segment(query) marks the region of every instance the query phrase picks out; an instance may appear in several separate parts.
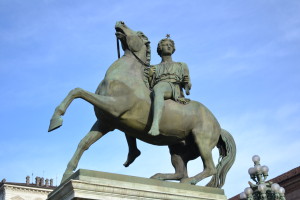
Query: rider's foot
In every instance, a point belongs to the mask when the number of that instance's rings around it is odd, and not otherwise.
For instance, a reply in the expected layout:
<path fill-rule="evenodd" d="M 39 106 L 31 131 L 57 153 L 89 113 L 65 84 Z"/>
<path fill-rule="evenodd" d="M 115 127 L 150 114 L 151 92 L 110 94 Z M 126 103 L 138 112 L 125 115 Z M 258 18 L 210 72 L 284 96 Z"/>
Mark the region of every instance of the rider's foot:
<path fill-rule="evenodd" d="M 155 136 L 159 135 L 159 129 L 155 127 L 156 128 L 151 128 L 149 132 L 147 133 L 153 136 Z"/>
<path fill-rule="evenodd" d="M 135 159 L 139 156 L 140 156 L 141 153 L 138 149 L 132 152 L 129 152 L 128 155 L 126 162 L 123 164 L 126 168 L 127 167 L 132 163 L 133 163 Z"/>

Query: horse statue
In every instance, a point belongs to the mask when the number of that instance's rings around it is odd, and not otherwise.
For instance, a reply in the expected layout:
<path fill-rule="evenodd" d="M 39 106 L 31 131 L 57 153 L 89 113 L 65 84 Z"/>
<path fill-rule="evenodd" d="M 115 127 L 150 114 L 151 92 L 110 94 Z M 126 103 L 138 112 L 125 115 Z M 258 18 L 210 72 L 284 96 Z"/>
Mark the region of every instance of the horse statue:
<path fill-rule="evenodd" d="M 92 104 L 94 108 L 97 120 L 88 133 L 80 142 L 63 175 L 62 182 L 66 181 L 77 167 L 79 161 L 83 153 L 95 142 L 107 133 L 116 129 L 122 131 L 130 138 L 136 138 L 153 145 L 168 145 L 171 156 L 171 161 L 175 169 L 175 174 L 168 174 L 158 173 L 150 178 L 165 180 L 178 180 L 182 183 L 196 184 L 203 179 L 212 176 L 212 178 L 207 186 L 221 188 L 224 184 L 227 173 L 231 167 L 235 159 L 236 153 L 236 146 L 233 137 L 226 131 L 222 129 L 213 114 L 203 105 L 195 100 L 186 105 L 180 104 L 172 100 L 166 100 L 160 124 L 160 133 L 157 137 L 148 134 L 152 121 L 151 102 L 151 92 L 145 80 L 144 69 L 150 62 L 150 43 L 145 35 L 141 32 L 132 30 L 121 21 L 116 23 L 115 28 L 117 37 L 121 42 L 122 47 L 124 51 L 124 55 L 113 63 L 107 71 L 104 78 L 94 93 L 78 88 L 72 89 L 59 106 L 57 106 L 53 115 L 50 121 L 49 132 L 61 126 L 62 122 L 61 116 L 64 115 L 68 107 L 74 99 L 80 98 Z M 188 177 L 187 170 L 187 162 L 200 156 L 203 162 L 203 171 L 192 177 Z M 216 167 L 212 157 L 212 149 L 218 146 L 220 157 Z"/>

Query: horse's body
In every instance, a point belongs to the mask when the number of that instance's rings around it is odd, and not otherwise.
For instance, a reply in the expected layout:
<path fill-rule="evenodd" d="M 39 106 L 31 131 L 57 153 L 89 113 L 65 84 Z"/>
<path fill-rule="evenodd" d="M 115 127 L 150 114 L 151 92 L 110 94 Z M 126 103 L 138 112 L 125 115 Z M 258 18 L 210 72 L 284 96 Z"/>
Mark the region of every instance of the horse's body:
<path fill-rule="evenodd" d="M 122 22 L 117 22 L 116 26 L 117 36 L 120 40 L 125 53 L 122 57 L 113 63 L 107 71 L 104 79 L 99 85 L 95 94 L 91 93 L 79 88 L 72 90 L 60 105 L 56 109 L 51 120 L 49 131 L 56 129 L 62 125 L 62 121 L 60 116 L 64 114 L 70 103 L 76 98 L 81 98 L 89 102 L 94 105 L 96 115 L 98 119 L 90 131 L 82 140 L 79 145 L 66 170 L 62 181 L 68 178 L 76 168 L 79 160 L 84 151 L 105 134 L 110 131 L 118 129 L 124 132 L 128 135 L 154 145 L 169 145 L 172 161 L 176 171 L 176 174 L 157 174 L 152 178 L 163 179 L 173 179 L 194 184 L 207 177 L 218 173 L 222 169 L 215 168 L 213 161 L 211 152 L 214 147 L 218 145 L 222 152 L 222 157 L 230 156 L 230 161 L 223 164 L 228 168 L 223 174 L 224 179 L 235 158 L 235 144 L 228 132 L 222 131 L 218 122 L 211 112 L 199 102 L 193 101 L 186 105 L 180 104 L 172 100 L 166 100 L 160 125 L 160 134 L 157 136 L 153 136 L 148 133 L 152 120 L 150 91 L 144 82 L 144 66 L 142 62 L 147 62 L 147 50 L 149 54 L 149 43 L 146 37 L 139 32 L 132 31 Z M 188 179 L 186 168 L 186 163 L 190 160 L 199 157 L 200 155 L 204 164 L 204 171 L 193 177 Z M 224 180 L 220 182 L 219 177 L 214 176 L 215 181 L 210 183 L 211 186 L 222 187 Z M 232 147 L 233 151 L 228 150 L 228 145 Z"/>

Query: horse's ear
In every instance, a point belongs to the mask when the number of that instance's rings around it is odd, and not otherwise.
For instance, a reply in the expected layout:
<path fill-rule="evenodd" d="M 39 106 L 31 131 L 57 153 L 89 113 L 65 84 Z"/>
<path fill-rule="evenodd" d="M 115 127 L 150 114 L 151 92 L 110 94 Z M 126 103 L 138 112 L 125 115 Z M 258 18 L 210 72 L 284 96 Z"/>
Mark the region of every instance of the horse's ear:
<path fill-rule="evenodd" d="M 136 52 L 140 51 L 142 47 L 144 44 L 142 39 L 137 35 L 131 35 L 126 37 L 127 44 L 130 50 Z"/>

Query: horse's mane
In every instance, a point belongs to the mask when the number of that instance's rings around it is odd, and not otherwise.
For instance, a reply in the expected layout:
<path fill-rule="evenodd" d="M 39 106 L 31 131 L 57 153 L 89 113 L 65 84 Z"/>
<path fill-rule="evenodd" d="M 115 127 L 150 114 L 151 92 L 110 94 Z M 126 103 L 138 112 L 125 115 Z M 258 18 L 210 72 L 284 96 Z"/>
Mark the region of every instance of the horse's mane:
<path fill-rule="evenodd" d="M 150 42 L 148 38 L 143 32 L 139 31 L 138 30 L 137 34 L 144 42 L 144 43 L 146 46 L 146 60 L 145 64 L 148 66 L 144 66 L 144 73 L 143 80 L 147 88 L 150 89 L 150 85 L 148 81 L 149 71 L 150 64 L 151 58 L 151 49 Z"/>
<path fill-rule="evenodd" d="M 137 31 L 137 35 L 142 38 L 146 46 L 146 60 L 145 64 L 147 64 L 147 66 L 150 66 L 151 56 L 151 49 L 150 42 L 148 38 L 143 32 L 139 31 Z"/>

